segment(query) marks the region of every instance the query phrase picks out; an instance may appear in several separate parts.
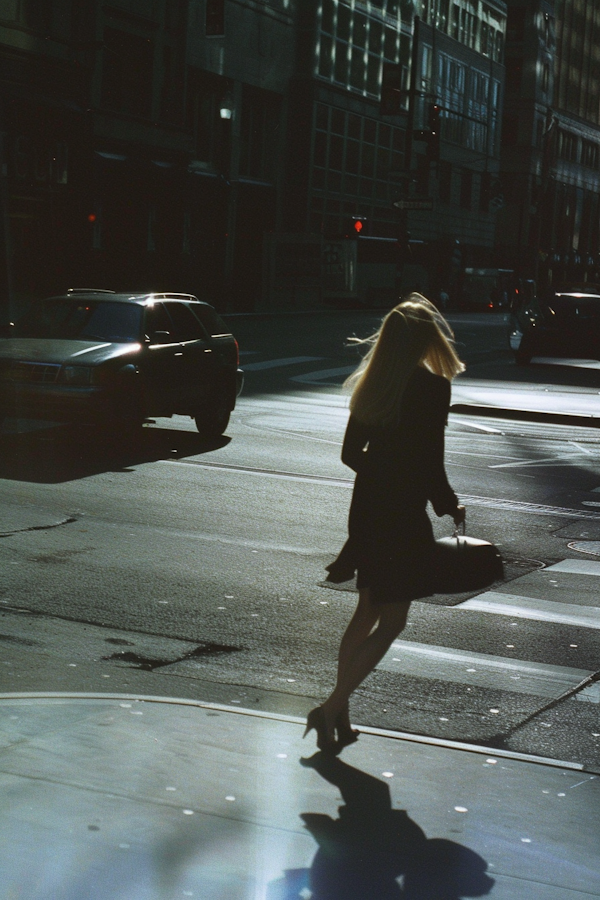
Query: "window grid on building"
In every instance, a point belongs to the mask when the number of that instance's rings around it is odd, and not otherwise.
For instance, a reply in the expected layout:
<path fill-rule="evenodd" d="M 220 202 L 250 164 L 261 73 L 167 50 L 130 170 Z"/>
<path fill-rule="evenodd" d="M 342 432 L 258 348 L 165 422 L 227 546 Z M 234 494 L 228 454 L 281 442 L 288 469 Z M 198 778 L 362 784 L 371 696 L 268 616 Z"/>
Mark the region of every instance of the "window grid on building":
<path fill-rule="evenodd" d="M 316 75 L 329 81 L 344 86 L 347 90 L 378 99 L 381 92 L 383 62 L 402 64 L 405 87 L 408 88 L 408 77 L 411 39 L 408 33 L 402 33 L 398 3 L 373 2 L 361 5 L 355 2 L 338 0 L 322 0 L 320 8 L 320 23 L 317 47 Z"/>
<path fill-rule="evenodd" d="M 390 204 L 390 185 L 395 173 L 402 174 L 404 166 L 404 133 L 402 129 L 317 102 L 315 113 L 315 133 L 312 159 L 311 228 L 333 234 L 343 233 L 349 216 L 356 214 L 368 215 L 372 223 L 379 223 L 378 234 L 395 222 L 397 214 Z M 350 199 L 341 203 L 342 195 Z"/>

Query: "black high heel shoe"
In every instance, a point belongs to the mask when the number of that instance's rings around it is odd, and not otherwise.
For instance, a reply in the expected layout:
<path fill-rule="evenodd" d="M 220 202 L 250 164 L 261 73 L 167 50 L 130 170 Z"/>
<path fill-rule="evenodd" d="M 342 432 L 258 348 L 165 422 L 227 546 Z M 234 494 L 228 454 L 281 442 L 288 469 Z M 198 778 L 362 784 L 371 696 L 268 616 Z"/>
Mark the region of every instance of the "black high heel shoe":
<path fill-rule="evenodd" d="M 338 753 L 344 748 L 358 741 L 360 733 L 358 730 L 354 729 L 344 721 L 340 721 L 342 714 L 341 712 L 336 721 L 335 725 L 337 736 Z"/>
<path fill-rule="evenodd" d="M 337 749 L 337 742 L 328 734 L 324 711 L 322 707 L 317 707 L 310 711 L 307 717 L 306 727 L 302 738 L 307 736 L 311 730 L 315 730 L 317 734 L 317 746 L 319 750 L 326 752 L 335 753 Z"/>

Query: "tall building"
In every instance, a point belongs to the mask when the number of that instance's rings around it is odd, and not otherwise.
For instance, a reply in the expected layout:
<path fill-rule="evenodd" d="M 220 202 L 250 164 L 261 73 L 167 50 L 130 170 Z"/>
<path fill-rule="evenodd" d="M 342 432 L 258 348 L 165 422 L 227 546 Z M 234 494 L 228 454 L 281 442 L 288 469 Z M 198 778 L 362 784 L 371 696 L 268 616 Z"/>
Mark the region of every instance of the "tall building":
<path fill-rule="evenodd" d="M 498 259 L 525 277 L 535 279 L 540 287 L 550 282 L 600 280 L 600 60 L 597 49 L 600 38 L 600 6 L 593 0 L 509 0 L 506 63 L 506 100 L 503 127 L 501 176 L 505 201 L 498 234 Z"/>
<path fill-rule="evenodd" d="M 360 302 L 373 305 L 391 302 L 404 287 L 436 292 L 441 287 L 459 288 L 459 274 L 465 265 L 492 265 L 496 211 L 493 202 L 498 182 L 506 4 L 497 0 L 425 0 L 415 3 L 390 0 L 307 0 L 298 6 L 296 62 L 288 97 L 288 169 L 294 176 L 286 180 L 284 232 L 308 232 L 324 241 L 326 277 L 321 285 L 324 301 L 351 291 Z M 360 232 L 353 249 L 342 243 L 358 220 Z"/>
<path fill-rule="evenodd" d="M 492 265 L 498 204 L 499 124 L 502 117 L 506 2 L 499 0 L 155 0 L 8 0 L 0 7 L 0 77 L 2 157 L 0 172 L 0 219 L 8 238 L 0 269 L 21 306 L 35 297 L 72 286 L 191 291 L 213 301 L 224 311 L 354 302 L 374 306 L 389 304 L 406 288 L 458 293 L 464 267 Z"/>

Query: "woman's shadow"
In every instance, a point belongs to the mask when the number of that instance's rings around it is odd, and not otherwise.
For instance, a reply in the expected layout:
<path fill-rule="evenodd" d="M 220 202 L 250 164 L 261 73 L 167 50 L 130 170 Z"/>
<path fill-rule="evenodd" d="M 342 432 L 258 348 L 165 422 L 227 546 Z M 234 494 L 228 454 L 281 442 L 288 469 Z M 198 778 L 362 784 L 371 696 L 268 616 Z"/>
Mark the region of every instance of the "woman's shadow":
<path fill-rule="evenodd" d="M 428 839 L 420 827 L 410 819 L 404 810 L 393 809 L 388 784 L 329 755 L 320 752 L 302 762 L 340 790 L 345 805 L 340 807 L 338 820 L 319 813 L 302 813 L 301 818 L 319 846 L 310 870 L 288 870 L 283 878 L 269 885 L 267 900 L 296 900 L 301 897 L 316 900 L 457 900 L 488 895 L 495 881 L 486 874 L 487 862 L 467 847 L 445 839 Z"/>

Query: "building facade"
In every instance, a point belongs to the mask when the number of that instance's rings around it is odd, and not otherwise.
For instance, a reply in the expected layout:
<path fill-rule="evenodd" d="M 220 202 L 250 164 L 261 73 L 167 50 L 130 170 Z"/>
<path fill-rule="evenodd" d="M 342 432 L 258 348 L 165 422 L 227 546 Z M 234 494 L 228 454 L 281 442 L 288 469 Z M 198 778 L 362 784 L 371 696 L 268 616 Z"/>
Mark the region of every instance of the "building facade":
<path fill-rule="evenodd" d="M 502 142 L 502 181 L 506 205 L 499 215 L 498 259 L 543 286 L 553 281 L 600 281 L 600 204 L 600 64 L 597 48 L 600 37 L 600 7 L 591 0 L 509 0 L 508 9 L 506 100 Z"/>
<path fill-rule="evenodd" d="M 498 183 L 506 6 L 503 2 L 472 0 L 411 3 L 392 0 L 308 0 L 298 9 L 296 63 L 289 93 L 288 165 L 294 176 L 286 181 L 284 232 L 304 231 L 323 238 L 328 265 L 336 259 L 340 295 L 352 280 L 358 301 L 372 305 L 391 302 L 400 289 L 416 288 L 436 292 L 441 287 L 459 288 L 459 271 L 465 264 L 492 265 L 497 207 L 490 203 Z M 349 254 L 342 242 L 358 220 L 360 233 L 354 253 Z M 337 291 L 324 285 L 324 301 Z"/>
<path fill-rule="evenodd" d="M 6 250 L 1 267 L 16 304 L 72 286 L 193 291 L 225 311 L 348 301 L 379 305 L 393 301 L 400 288 L 457 289 L 461 267 L 492 264 L 496 222 L 506 5 L 502 0 L 53 0 L 6 0 L 0 11 L 0 62 L 2 163 L 0 182 Z"/>

